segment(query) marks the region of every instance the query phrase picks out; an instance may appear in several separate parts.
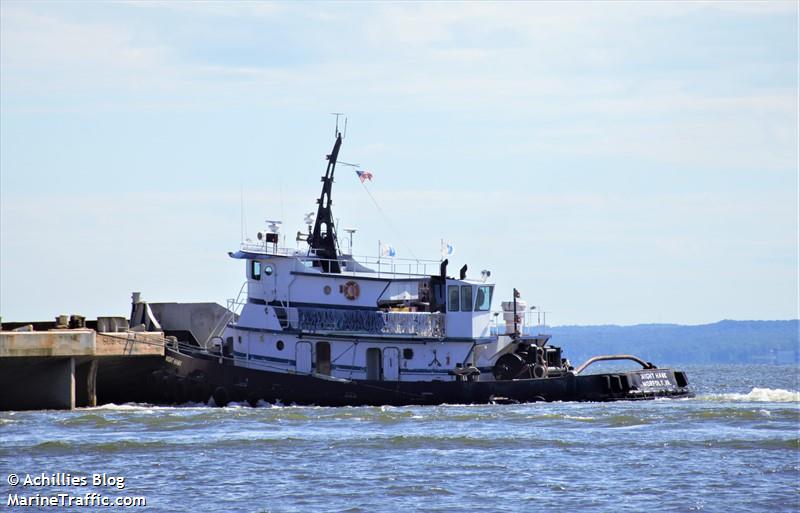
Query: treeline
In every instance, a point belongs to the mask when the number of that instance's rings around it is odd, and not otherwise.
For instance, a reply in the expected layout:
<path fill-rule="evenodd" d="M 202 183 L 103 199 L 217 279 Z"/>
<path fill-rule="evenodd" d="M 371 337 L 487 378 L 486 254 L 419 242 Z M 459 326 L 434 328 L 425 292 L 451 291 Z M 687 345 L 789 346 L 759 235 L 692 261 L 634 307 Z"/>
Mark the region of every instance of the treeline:
<path fill-rule="evenodd" d="M 591 326 L 558 326 L 547 329 L 553 336 L 551 343 L 563 347 L 566 355 L 575 365 L 594 355 L 622 353 L 634 354 L 652 362 L 687 363 L 776 363 L 783 364 L 800 363 L 799 344 L 800 320 L 760 321 L 739 321 L 725 320 L 716 323 L 703 325 L 647 324 L 628 326 L 607 325 Z"/>

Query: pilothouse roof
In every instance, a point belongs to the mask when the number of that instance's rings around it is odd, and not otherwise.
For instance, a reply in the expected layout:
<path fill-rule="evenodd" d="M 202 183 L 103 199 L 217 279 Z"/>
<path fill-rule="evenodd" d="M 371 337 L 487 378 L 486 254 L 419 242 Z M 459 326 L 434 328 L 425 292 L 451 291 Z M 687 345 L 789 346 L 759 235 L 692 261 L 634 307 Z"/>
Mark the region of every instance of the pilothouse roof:
<path fill-rule="evenodd" d="M 302 272 L 325 275 L 342 275 L 369 278 L 381 277 L 391 279 L 399 277 L 412 278 L 422 278 L 438 274 L 441 262 L 432 260 L 368 257 L 364 256 L 340 255 L 337 260 L 339 272 L 326 271 L 324 266 L 318 263 L 326 260 L 321 257 L 298 249 L 288 248 L 267 249 L 262 245 L 244 245 L 240 250 L 228 253 L 231 258 L 249 260 L 262 260 L 274 258 L 295 259 L 302 267 Z"/>

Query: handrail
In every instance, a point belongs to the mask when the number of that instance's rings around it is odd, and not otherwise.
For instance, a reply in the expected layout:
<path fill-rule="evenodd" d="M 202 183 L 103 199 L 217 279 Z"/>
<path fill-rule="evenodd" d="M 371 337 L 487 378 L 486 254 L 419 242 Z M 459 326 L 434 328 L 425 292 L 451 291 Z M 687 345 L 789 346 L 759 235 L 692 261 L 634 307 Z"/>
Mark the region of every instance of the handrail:
<path fill-rule="evenodd" d="M 341 271 L 336 275 L 357 277 L 364 274 L 380 278 L 384 277 L 393 279 L 402 278 L 424 278 L 438 273 L 439 263 L 431 261 L 406 259 L 399 263 L 392 259 L 382 259 L 378 257 L 372 257 L 375 261 L 348 259 L 340 259 L 336 260 L 339 264 Z M 326 262 L 330 263 L 334 260 L 321 258 L 314 256 L 294 256 L 295 261 L 307 269 L 309 263 Z M 348 264 L 352 262 L 357 264 L 358 268 Z M 313 267 L 319 269 L 325 266 Z"/>
<path fill-rule="evenodd" d="M 588 360 L 575 369 L 575 374 L 577 375 L 591 365 L 599 361 L 626 360 L 631 360 L 641 365 L 645 369 L 654 369 L 658 368 L 654 364 L 645 361 L 633 355 L 602 355 L 593 357 Z"/>
<path fill-rule="evenodd" d="M 240 243 L 241 249 L 256 252 L 262 252 L 266 255 L 274 254 L 287 256 L 306 256 L 313 259 L 323 261 L 332 261 L 337 260 L 341 262 L 349 260 L 347 258 L 327 259 L 317 256 L 316 251 L 312 249 L 306 251 L 302 251 L 295 248 L 285 247 L 277 247 L 271 250 L 266 247 L 264 243 Z M 371 259 L 385 261 L 404 262 L 423 263 L 427 263 L 439 265 L 441 260 L 424 259 L 416 258 L 389 257 L 365 255 L 351 255 L 347 254 L 341 256 L 348 257 L 358 262 L 359 259 L 367 261 Z"/>
<path fill-rule="evenodd" d="M 318 256 L 316 251 L 312 249 L 305 251 L 286 247 L 280 248 L 276 247 L 270 248 L 265 244 L 241 243 L 241 250 L 256 252 L 268 256 L 275 255 L 293 258 L 300 262 L 337 263 L 342 270 L 341 274 L 345 275 L 349 274 L 353 275 L 358 272 L 374 273 L 379 275 L 429 276 L 433 274 L 438 274 L 441 261 L 415 258 L 405 258 L 359 255 L 347 255 L 334 259 L 325 258 Z M 346 264 L 351 261 L 366 269 L 359 271 L 349 269 Z M 377 266 L 377 269 L 372 269 L 368 266 Z M 397 269 L 407 269 L 407 273 L 403 271 Z"/>
<path fill-rule="evenodd" d="M 523 335 L 544 335 L 549 333 L 550 325 L 543 321 L 539 311 L 526 310 L 517 312 L 519 319 L 518 328 Z M 503 335 L 507 335 L 513 333 L 513 328 L 508 329 L 503 314 L 511 314 L 509 311 L 493 309 L 489 312 L 491 315 L 490 328 L 494 334 Z"/>
<path fill-rule="evenodd" d="M 248 287 L 248 281 L 244 281 L 235 299 L 231 298 L 227 299 L 227 309 L 237 315 L 237 310 L 240 310 L 246 302 L 247 297 L 245 295 L 245 302 L 241 299 L 243 294 L 246 294 L 250 291 L 246 291 Z"/>

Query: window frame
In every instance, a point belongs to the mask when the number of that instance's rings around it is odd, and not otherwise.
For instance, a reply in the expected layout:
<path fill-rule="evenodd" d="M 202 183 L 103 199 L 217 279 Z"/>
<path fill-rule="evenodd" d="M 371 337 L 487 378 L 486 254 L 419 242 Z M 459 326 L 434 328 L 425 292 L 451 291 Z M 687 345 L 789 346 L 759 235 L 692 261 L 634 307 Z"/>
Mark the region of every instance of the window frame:
<path fill-rule="evenodd" d="M 256 280 L 261 280 L 261 274 L 262 266 L 260 260 L 250 260 L 250 275 L 251 279 Z M 258 273 L 256 275 L 256 268 L 258 269 Z"/>
<path fill-rule="evenodd" d="M 460 303 L 461 311 L 466 312 L 472 312 L 474 306 L 473 287 L 470 285 L 461 285 L 460 290 Z M 469 301 L 465 301 L 466 298 Z"/>
<path fill-rule="evenodd" d="M 491 305 L 493 297 L 493 285 L 479 285 L 477 288 L 474 311 L 479 312 L 487 312 L 491 310 Z M 485 309 L 479 309 L 478 306 L 479 306 L 478 299 L 481 288 L 489 291 L 484 293 L 488 293 L 488 300 L 486 303 L 487 305 Z"/>
<path fill-rule="evenodd" d="M 460 291 L 459 285 L 448 285 L 448 289 L 447 302 L 448 311 L 455 312 L 460 311 Z M 455 290 L 455 301 L 453 301 L 454 298 L 453 293 Z M 455 308 L 452 307 L 455 306 Z"/>

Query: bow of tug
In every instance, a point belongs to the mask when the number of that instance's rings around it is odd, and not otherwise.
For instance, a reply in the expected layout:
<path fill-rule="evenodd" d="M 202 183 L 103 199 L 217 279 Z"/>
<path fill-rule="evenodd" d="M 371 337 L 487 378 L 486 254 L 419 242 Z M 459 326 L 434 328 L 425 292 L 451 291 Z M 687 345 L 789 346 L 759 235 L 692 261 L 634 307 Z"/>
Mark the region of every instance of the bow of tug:
<path fill-rule="evenodd" d="M 580 374 L 574 375 L 576 400 L 595 401 L 632 400 L 651 399 L 661 397 L 693 397 L 693 392 L 689 389 L 687 376 L 683 371 L 668 369 L 651 368 L 641 370 L 585 375 Z"/>

